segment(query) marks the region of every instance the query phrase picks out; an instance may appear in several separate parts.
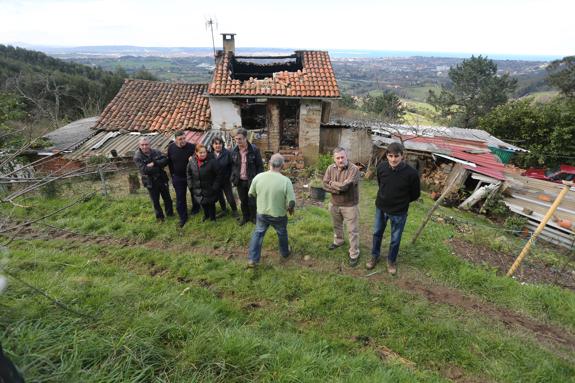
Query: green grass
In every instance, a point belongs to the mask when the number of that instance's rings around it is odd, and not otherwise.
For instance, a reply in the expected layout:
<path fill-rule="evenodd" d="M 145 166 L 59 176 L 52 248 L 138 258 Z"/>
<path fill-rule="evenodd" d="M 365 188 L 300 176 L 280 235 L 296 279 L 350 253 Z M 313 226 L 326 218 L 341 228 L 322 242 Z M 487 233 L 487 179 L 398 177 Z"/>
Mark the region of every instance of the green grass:
<path fill-rule="evenodd" d="M 319 206 L 299 209 L 289 223 L 290 241 L 297 259 L 278 266 L 277 239 L 272 232 L 265 239 L 263 265 L 254 272 L 245 269 L 245 251 L 253 226 L 240 227 L 230 218 L 202 225 L 196 216 L 182 231 L 176 230 L 176 219 L 157 226 L 146 195 L 126 196 L 117 193 L 108 198 L 99 196 L 47 220 L 50 224 L 89 234 L 103 235 L 132 242 L 131 247 L 117 243 L 84 243 L 75 239 L 17 240 L 11 243 L 7 269 L 75 309 L 89 315 L 88 320 L 61 309 L 14 280 L 1 298 L 0 339 L 9 356 L 22 368 L 28 381 L 136 382 L 153 381 L 338 381 L 393 382 L 444 381 L 453 369 L 476 381 L 573 382 L 575 353 L 563 347 L 539 342 L 533 333 L 517 328 L 508 328 L 497 319 L 454 306 L 434 303 L 402 288 L 388 276 L 363 277 L 365 271 L 351 271 L 345 264 L 346 250 L 325 251 L 332 235 L 328 212 Z M 458 233 L 458 226 L 431 222 L 416 245 L 408 243 L 432 202 L 426 198 L 411 207 L 400 255 L 400 280 L 412 280 L 438 286 L 445 286 L 484 301 L 575 332 L 575 293 L 549 285 L 523 285 L 481 266 L 475 266 L 453 255 L 446 239 L 460 235 L 471 241 L 488 240 L 497 229 L 471 214 L 442 208 L 440 212 L 469 222 L 472 233 Z M 65 199 L 48 200 L 37 197 L 24 201 L 31 209 L 2 206 L 1 215 L 23 218 L 39 217 L 68 203 Z M 376 184 L 362 181 L 361 190 L 362 256 L 368 255 Z M 550 249 L 538 249 L 531 256 L 549 258 Z M 312 268 L 298 259 L 310 255 Z M 393 356 L 381 358 L 381 350 L 390 350 Z M 509 237 L 508 246 L 521 245 Z"/>
<path fill-rule="evenodd" d="M 410 100 L 402 100 L 405 104 L 407 108 L 407 111 L 404 117 L 404 123 L 417 126 L 430 126 L 439 125 L 436 121 L 437 113 L 433 107 L 429 104 L 425 102 L 416 101 Z"/>
<path fill-rule="evenodd" d="M 426 102 L 427 98 L 429 94 L 429 90 L 433 90 L 437 93 L 441 91 L 441 86 L 435 85 L 427 85 L 429 86 L 408 87 L 402 88 L 402 92 L 405 93 L 406 97 L 412 100 L 422 102 Z"/>

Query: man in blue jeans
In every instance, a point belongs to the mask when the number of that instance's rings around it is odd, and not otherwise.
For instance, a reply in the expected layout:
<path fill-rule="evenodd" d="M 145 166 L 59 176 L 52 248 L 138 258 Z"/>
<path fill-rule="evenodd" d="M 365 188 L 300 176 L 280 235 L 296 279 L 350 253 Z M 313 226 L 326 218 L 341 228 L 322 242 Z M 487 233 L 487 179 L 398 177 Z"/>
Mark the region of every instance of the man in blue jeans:
<path fill-rule="evenodd" d="M 397 271 L 396 262 L 403 230 L 405 225 L 410 202 L 417 200 L 420 195 L 420 183 L 418 171 L 404 162 L 404 149 L 402 144 L 395 142 L 389 145 L 386 151 L 387 162 L 381 162 L 377 168 L 377 179 L 379 187 L 375 203 L 376 207 L 371 260 L 365 265 L 368 270 L 373 269 L 379 260 L 382 239 L 387 223 L 391 221 L 391 236 L 389 250 L 387 259 L 388 271 L 391 275 L 395 275 Z"/>
<path fill-rule="evenodd" d="M 253 180 L 249 189 L 248 196 L 257 198 L 257 206 L 256 225 L 249 246 L 249 254 L 248 267 L 253 268 L 259 263 L 263 239 L 269 226 L 273 226 L 277 234 L 279 243 L 279 251 L 282 259 L 288 258 L 290 254 L 290 250 L 288 242 L 287 221 L 287 213 L 293 214 L 295 206 L 295 194 L 291 180 L 287 177 L 281 174 L 281 170 L 284 164 L 284 159 L 281 154 L 277 153 L 271 156 L 269 164 L 269 171 L 257 174 Z"/>

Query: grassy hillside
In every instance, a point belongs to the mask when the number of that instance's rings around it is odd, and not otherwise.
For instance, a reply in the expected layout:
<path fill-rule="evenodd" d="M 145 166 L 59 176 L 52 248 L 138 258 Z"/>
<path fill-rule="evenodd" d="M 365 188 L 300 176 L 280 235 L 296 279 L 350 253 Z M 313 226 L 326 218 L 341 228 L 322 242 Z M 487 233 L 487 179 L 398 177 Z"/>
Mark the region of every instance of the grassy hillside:
<path fill-rule="evenodd" d="M 436 382 L 445 381 L 562 382 L 575 381 L 575 292 L 549 284 L 527 283 L 520 272 L 517 279 L 506 278 L 492 265 L 468 262 L 459 252 L 462 245 L 471 250 L 493 251 L 510 264 L 523 242 L 485 220 L 443 207 L 415 246 L 409 241 L 432 202 L 426 197 L 412 205 L 400 254 L 398 277 L 389 277 L 380 264 L 373 272 L 347 266 L 345 249 L 326 250 L 331 238 L 331 224 L 325 206 L 314 205 L 300 195 L 300 206 L 288 226 L 294 258 L 280 264 L 275 234 L 271 231 L 265 239 L 263 264 L 256 271 L 246 269 L 246 248 L 253 226 L 238 227 L 231 217 L 203 225 L 196 216 L 180 231 L 174 219 L 160 225 L 155 222 L 147 195 L 142 192 L 135 196 L 126 195 L 123 178 L 112 183 L 113 196 L 97 196 L 31 226 L 0 235 L 2 243 L 10 242 L 5 271 L 42 290 L 72 311 L 64 309 L 13 278 L 2 298 L 3 314 L 0 319 L 0 339 L 8 354 L 23 371 L 27 381 L 84 382 L 210 381 L 223 382 L 279 381 Z M 29 209 L 1 204 L 2 230 L 62 207 L 83 192 L 99 186 L 88 182 L 64 191 L 63 197 L 48 200 L 39 196 L 20 202 Z M 368 180 L 361 184 L 362 261 L 368 260 L 376 184 Z M 527 263 L 545 262 L 550 268 L 565 265 L 565 255 L 538 245 Z"/>

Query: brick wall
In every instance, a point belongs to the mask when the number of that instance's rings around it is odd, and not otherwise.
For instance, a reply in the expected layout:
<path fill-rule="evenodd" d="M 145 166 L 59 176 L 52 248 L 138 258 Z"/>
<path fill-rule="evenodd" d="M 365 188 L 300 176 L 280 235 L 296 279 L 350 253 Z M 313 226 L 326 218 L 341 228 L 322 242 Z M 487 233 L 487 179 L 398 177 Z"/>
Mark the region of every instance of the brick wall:
<path fill-rule="evenodd" d="M 272 99 L 268 99 L 267 104 L 266 113 L 266 117 L 268 140 L 268 149 L 276 153 L 279 149 L 280 145 L 280 111 L 279 107 L 278 100 Z"/>

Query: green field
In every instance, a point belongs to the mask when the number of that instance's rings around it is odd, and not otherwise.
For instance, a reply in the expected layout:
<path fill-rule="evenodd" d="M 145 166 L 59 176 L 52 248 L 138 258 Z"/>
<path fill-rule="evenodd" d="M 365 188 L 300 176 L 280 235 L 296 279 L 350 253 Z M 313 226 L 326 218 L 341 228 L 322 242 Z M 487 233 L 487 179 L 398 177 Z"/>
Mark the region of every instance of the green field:
<path fill-rule="evenodd" d="M 549 284 L 536 284 L 506 277 L 489 265 L 469 263 L 457 254 L 451 242 L 456 240 L 471 246 L 487 246 L 511 262 L 524 242 L 484 218 L 442 207 L 431 222 L 415 246 L 409 241 L 432 203 L 426 196 L 412 205 L 400 254 L 398 277 L 389 277 L 381 264 L 372 272 L 347 266 L 345 248 L 327 251 L 331 238 L 331 223 L 325 206 L 310 204 L 305 193 L 298 196 L 299 207 L 288 226 L 294 257 L 280 264 L 276 237 L 272 231 L 265 237 L 263 264 L 255 270 L 246 269 L 246 248 L 253 226 L 239 227 L 230 216 L 205 225 L 196 216 L 180 231 L 174 219 L 157 225 L 146 194 L 127 195 L 124 176 L 111 182 L 111 196 L 97 196 L 28 227 L 0 234 L 0 243 L 8 243 L 8 253 L 2 267 L 13 276 L 1 302 L 0 332 L 3 349 L 23 371 L 27 382 L 442 382 L 575 382 L 575 292 Z M 60 198 L 49 199 L 38 196 L 17 202 L 29 208 L 0 204 L 1 230 L 47 214 L 68 204 L 83 192 L 99 187 L 99 183 L 63 184 Z M 372 181 L 361 181 L 362 262 L 368 260 L 376 184 Z M 538 244 L 527 261 L 544 260 L 551 268 L 565 265 L 565 255 Z M 21 281 L 41 289 L 61 305 L 37 293 Z"/>

